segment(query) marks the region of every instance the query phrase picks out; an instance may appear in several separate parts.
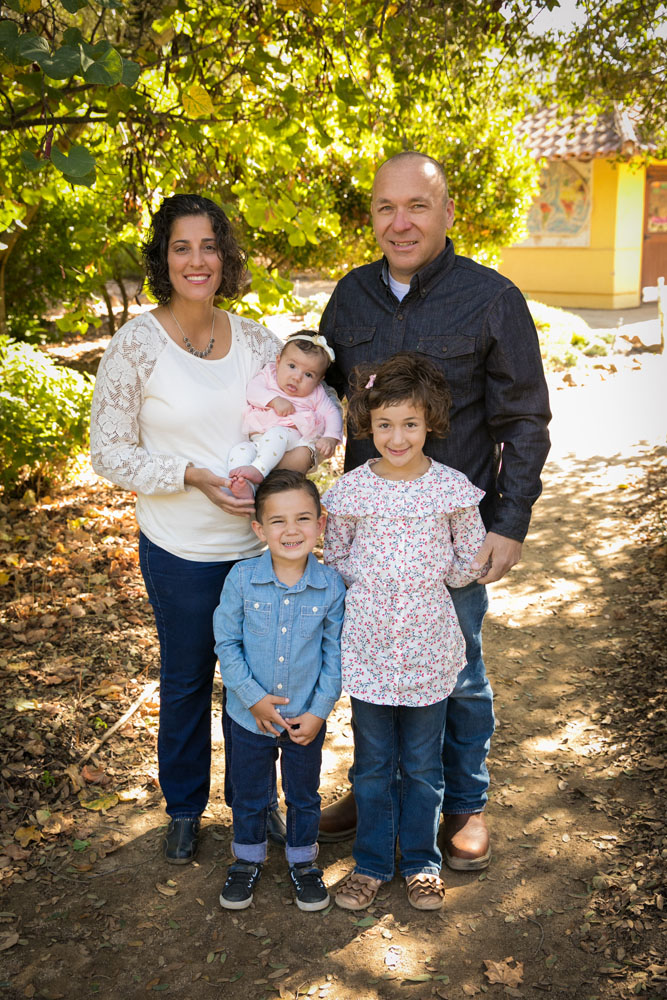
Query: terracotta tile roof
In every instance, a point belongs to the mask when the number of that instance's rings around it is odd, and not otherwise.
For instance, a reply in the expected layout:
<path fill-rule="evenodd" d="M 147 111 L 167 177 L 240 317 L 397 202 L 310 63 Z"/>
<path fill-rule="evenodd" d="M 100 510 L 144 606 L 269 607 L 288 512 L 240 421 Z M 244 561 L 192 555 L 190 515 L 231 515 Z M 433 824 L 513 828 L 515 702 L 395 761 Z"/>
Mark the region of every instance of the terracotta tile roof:
<path fill-rule="evenodd" d="M 588 160 L 594 158 L 621 155 L 631 156 L 651 147 L 640 139 L 631 113 L 619 107 L 596 116 L 587 116 L 580 114 L 559 117 L 557 107 L 550 107 L 525 117 L 517 127 L 517 135 L 529 145 L 537 158 Z"/>

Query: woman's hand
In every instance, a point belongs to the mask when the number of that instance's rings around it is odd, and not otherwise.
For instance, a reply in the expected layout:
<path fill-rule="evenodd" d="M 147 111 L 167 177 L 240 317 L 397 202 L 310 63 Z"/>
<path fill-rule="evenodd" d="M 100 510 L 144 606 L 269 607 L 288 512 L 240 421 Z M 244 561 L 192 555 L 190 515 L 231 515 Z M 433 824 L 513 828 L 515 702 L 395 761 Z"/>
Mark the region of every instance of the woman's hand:
<path fill-rule="evenodd" d="M 255 515 L 254 498 L 240 499 L 233 496 L 229 491 L 231 480 L 217 475 L 207 468 L 199 468 L 190 466 L 186 468 L 184 480 L 186 485 L 196 487 L 214 504 L 227 513 L 236 516 L 245 517 Z"/>

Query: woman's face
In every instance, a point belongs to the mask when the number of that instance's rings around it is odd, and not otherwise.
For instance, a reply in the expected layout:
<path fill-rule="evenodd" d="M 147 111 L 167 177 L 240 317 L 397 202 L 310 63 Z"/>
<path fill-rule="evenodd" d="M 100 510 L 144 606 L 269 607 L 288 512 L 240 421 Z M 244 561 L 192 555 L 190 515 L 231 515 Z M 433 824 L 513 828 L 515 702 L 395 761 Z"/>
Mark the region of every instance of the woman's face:
<path fill-rule="evenodd" d="M 172 299 L 179 298 L 195 302 L 214 298 L 221 282 L 223 265 L 218 253 L 216 238 L 209 217 L 204 215 L 178 217 L 173 223 L 169 240 L 167 258 L 169 277 L 172 289 Z"/>

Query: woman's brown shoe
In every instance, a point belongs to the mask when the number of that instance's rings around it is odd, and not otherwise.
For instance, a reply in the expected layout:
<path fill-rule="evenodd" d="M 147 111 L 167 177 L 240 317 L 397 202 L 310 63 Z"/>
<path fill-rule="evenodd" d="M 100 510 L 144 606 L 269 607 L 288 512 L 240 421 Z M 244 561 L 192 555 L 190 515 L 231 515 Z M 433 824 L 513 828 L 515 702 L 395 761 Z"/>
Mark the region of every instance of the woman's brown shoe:
<path fill-rule="evenodd" d="M 357 818 L 357 811 L 353 791 L 351 790 L 339 799 L 322 810 L 320 819 L 318 840 L 323 843 L 334 843 L 354 837 L 356 832 Z"/>

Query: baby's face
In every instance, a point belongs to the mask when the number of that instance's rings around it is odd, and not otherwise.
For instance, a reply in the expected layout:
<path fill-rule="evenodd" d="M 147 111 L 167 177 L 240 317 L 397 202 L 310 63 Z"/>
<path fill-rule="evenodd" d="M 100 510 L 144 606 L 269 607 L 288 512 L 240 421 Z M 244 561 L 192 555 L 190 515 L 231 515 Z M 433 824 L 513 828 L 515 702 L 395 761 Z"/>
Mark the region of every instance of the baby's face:
<path fill-rule="evenodd" d="M 320 357 L 319 352 L 308 353 L 304 352 L 294 344 L 290 344 L 283 349 L 276 362 L 276 377 L 278 386 L 287 396 L 300 397 L 305 397 L 311 394 L 323 378 L 326 368 L 326 361 Z"/>

